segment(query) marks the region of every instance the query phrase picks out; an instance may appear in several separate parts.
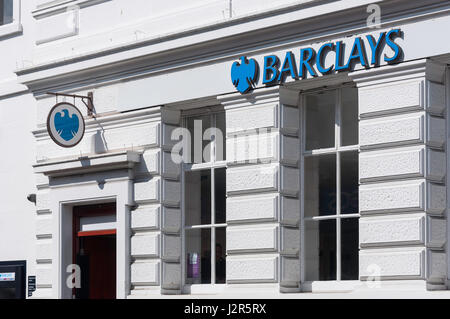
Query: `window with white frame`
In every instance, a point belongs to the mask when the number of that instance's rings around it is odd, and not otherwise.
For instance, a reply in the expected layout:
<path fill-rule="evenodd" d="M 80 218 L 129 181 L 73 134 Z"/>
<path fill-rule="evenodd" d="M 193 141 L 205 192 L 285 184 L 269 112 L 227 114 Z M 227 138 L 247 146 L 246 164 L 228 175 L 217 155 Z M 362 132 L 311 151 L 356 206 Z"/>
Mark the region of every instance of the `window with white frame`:
<path fill-rule="evenodd" d="M 305 281 L 344 280 L 358 280 L 358 251 L 359 247 L 358 224 L 359 220 L 358 193 L 359 180 L 358 175 L 358 98 L 357 89 L 353 87 L 343 87 L 338 89 L 307 93 L 303 97 L 303 182 L 304 186 L 303 201 Z"/>
<path fill-rule="evenodd" d="M 21 0 L 0 0 L 0 42 L 5 37 L 21 34 L 23 30 L 21 23 L 20 6 L 21 8 Z"/>
<path fill-rule="evenodd" d="M 13 0 L 0 0 L 0 26 L 3 25 L 9 24 L 13 22 Z"/>
<path fill-rule="evenodd" d="M 225 139 L 225 112 L 218 112 L 185 116 L 183 126 L 189 130 L 191 150 L 183 149 L 183 153 L 187 151 L 189 155 L 185 158 L 184 169 L 184 231 L 185 263 L 185 284 L 224 284 L 226 279 L 226 185 Z"/>

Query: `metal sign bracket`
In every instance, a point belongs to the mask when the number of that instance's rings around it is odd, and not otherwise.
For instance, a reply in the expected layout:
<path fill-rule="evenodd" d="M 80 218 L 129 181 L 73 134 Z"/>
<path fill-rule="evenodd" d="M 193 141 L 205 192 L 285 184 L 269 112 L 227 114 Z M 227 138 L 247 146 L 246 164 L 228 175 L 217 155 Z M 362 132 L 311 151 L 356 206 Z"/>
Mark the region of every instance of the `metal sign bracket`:
<path fill-rule="evenodd" d="M 93 116 L 94 111 L 93 96 L 93 92 L 88 92 L 86 96 L 70 94 L 51 92 L 47 92 L 47 94 L 56 96 L 56 98 L 59 96 L 70 97 L 75 99 L 77 98 L 81 99 L 81 100 L 86 107 L 88 111 L 87 115 L 89 116 Z"/>

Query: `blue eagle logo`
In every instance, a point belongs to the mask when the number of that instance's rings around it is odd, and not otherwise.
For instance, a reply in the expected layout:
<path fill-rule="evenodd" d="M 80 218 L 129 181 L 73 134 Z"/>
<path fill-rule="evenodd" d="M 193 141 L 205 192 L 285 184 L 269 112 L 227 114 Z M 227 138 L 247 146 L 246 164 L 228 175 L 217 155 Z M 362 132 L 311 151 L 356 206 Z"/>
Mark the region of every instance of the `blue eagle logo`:
<path fill-rule="evenodd" d="M 231 76 L 232 82 L 239 92 L 243 94 L 247 92 L 253 88 L 256 84 L 259 70 L 258 63 L 253 59 L 248 60 L 245 56 L 240 57 L 240 62 L 233 62 L 231 69 Z"/>
<path fill-rule="evenodd" d="M 79 128 L 79 119 L 77 115 L 73 114 L 69 117 L 69 112 L 66 108 L 62 110 L 63 116 L 60 111 L 55 115 L 54 120 L 55 129 L 58 133 L 65 141 L 69 141 L 75 137 L 78 132 Z"/>

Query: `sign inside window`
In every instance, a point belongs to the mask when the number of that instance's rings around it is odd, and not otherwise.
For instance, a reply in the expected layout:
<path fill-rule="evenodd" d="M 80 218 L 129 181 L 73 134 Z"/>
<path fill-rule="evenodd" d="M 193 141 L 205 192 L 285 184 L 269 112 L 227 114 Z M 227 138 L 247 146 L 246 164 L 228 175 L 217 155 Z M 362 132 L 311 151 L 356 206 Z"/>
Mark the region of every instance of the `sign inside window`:
<path fill-rule="evenodd" d="M 13 272 L 11 273 L 0 273 L 0 281 L 15 281 L 15 273 Z"/>
<path fill-rule="evenodd" d="M 399 62 L 403 56 L 403 52 L 401 48 L 394 40 L 398 38 L 403 38 L 403 32 L 399 29 L 394 29 L 387 32 L 380 33 L 376 39 L 372 34 L 364 37 L 356 37 L 350 49 L 348 58 L 344 61 L 345 54 L 347 49 L 343 41 L 331 42 L 323 44 L 317 51 L 310 47 L 300 49 L 298 65 L 295 60 L 295 54 L 291 51 L 287 51 L 282 61 L 277 55 L 269 55 L 265 56 L 262 70 L 262 84 L 267 85 L 282 84 L 288 76 L 295 80 L 306 78 L 308 74 L 313 77 L 329 74 L 335 72 L 349 71 L 353 70 L 356 64 L 360 64 L 363 68 L 369 68 L 380 64 L 381 56 L 386 46 L 390 48 L 393 53 L 389 55 L 385 53 L 383 58 L 386 63 L 390 64 Z M 257 86 L 260 69 L 258 63 L 255 59 L 242 56 L 239 62 L 233 62 L 231 69 L 231 79 L 233 84 L 240 93 L 247 93 Z M 325 65 L 326 57 L 333 52 L 335 56 L 333 63 Z"/>

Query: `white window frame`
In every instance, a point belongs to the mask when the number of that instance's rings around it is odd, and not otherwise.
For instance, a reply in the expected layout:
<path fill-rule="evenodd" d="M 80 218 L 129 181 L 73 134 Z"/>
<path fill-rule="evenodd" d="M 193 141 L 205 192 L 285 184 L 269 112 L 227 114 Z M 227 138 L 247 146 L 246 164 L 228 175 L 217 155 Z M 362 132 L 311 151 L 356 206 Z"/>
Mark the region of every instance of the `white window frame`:
<path fill-rule="evenodd" d="M 5 24 L 0 26 L 0 40 L 4 37 L 13 35 L 17 33 L 21 33 L 23 30 L 21 22 L 21 0 L 13 0 L 13 19 L 12 23 Z"/>
<path fill-rule="evenodd" d="M 225 287 L 226 283 L 215 284 L 215 244 L 216 240 L 215 233 L 215 228 L 224 228 L 226 231 L 227 223 L 215 224 L 215 169 L 223 168 L 227 168 L 225 147 L 223 150 L 223 160 L 216 162 L 216 139 L 214 138 L 211 142 L 210 153 L 210 161 L 203 163 L 182 163 L 182 176 L 181 178 L 182 188 L 182 254 L 183 258 L 182 267 L 183 292 L 196 293 L 219 292 Z M 185 174 L 188 172 L 202 171 L 210 169 L 211 179 L 211 224 L 186 226 L 185 221 L 186 214 L 185 203 Z M 211 229 L 211 283 L 207 284 L 186 284 L 186 251 L 185 242 L 186 240 L 185 231 L 191 229 Z M 182 127 L 187 129 L 187 119 L 208 115 L 210 116 L 211 127 L 217 128 L 215 115 L 224 111 L 218 111 L 207 109 L 200 113 L 188 114 L 183 117 L 182 122 Z M 224 131 L 223 140 L 225 145 L 226 137 Z M 194 147 L 193 143 L 190 144 L 192 149 Z"/>
<path fill-rule="evenodd" d="M 356 285 L 360 284 L 360 280 L 341 280 L 341 219 L 350 218 L 360 218 L 359 212 L 352 214 L 341 214 L 341 166 L 340 157 L 341 153 L 359 151 L 359 140 L 358 145 L 342 146 L 341 126 L 342 102 L 342 89 L 346 87 L 353 87 L 353 84 L 335 86 L 331 87 L 303 91 L 300 99 L 300 128 L 301 136 L 300 141 L 301 159 L 300 163 L 301 175 L 301 246 L 301 280 L 304 284 L 303 290 L 312 291 L 316 290 L 320 291 L 350 291 L 354 289 Z M 306 157 L 318 156 L 319 155 L 336 155 L 336 214 L 323 216 L 305 217 L 304 193 L 305 187 L 304 161 Z M 336 220 L 336 280 L 326 281 L 306 281 L 305 266 L 306 268 L 305 253 L 306 239 L 305 234 L 306 226 L 306 222 L 317 221 L 317 222 L 323 220 Z M 323 92 L 324 91 L 336 91 L 335 116 L 335 136 L 334 147 L 309 150 L 306 150 L 306 95 L 314 93 Z"/>

